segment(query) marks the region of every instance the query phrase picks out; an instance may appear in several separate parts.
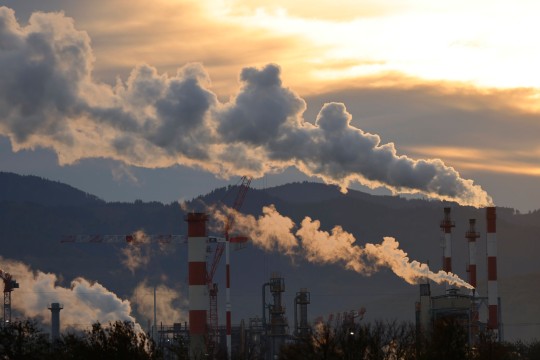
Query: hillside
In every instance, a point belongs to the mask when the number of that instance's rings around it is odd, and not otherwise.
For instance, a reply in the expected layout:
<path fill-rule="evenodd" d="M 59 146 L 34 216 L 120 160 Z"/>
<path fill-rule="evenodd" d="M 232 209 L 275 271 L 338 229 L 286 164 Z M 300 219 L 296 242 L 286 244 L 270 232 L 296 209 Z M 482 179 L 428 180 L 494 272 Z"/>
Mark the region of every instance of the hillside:
<path fill-rule="evenodd" d="M 26 202 L 48 206 L 78 206 L 104 203 L 104 201 L 93 195 L 89 194 L 65 184 L 30 175 L 25 176 L 12 173 L 0 172 L 0 201 L 5 202 L 17 202 L 22 203 Z"/>
<path fill-rule="evenodd" d="M 137 285 L 144 281 L 150 284 L 165 284 L 187 296 L 187 253 L 185 245 L 170 246 L 165 249 L 153 247 L 149 254 L 149 262 L 133 273 L 121 264 L 123 246 L 103 244 L 61 244 L 60 240 L 67 234 L 128 234 L 138 230 L 151 234 L 186 234 L 185 211 L 201 210 L 210 205 L 222 202 L 230 205 L 236 192 L 236 187 L 221 188 L 200 196 L 183 205 L 153 202 L 109 203 L 66 185 L 34 177 L 0 173 L 0 240 L 2 257 L 20 260 L 36 269 L 62 275 L 61 285 L 68 286 L 70 280 L 78 276 L 97 281 L 124 298 L 129 298 Z M 445 206 L 451 206 L 456 226 L 453 232 L 453 267 L 458 275 L 466 279 L 467 245 L 464 235 L 470 218 L 477 218 L 477 230 L 482 233 L 478 246 L 479 292 L 485 289 L 485 214 L 483 210 L 435 201 L 413 200 L 390 196 L 375 196 L 352 190 L 343 195 L 336 187 L 312 183 L 294 183 L 264 190 L 250 189 L 242 211 L 259 216 L 263 206 L 273 204 L 280 213 L 293 219 L 297 226 L 305 216 L 320 220 L 322 229 L 328 231 L 337 224 L 355 236 L 358 244 L 379 243 L 384 236 L 394 236 L 411 259 L 429 263 L 434 270 L 440 268 L 441 256 L 439 223 Z M 381 319 L 414 320 L 414 302 L 418 296 L 418 287 L 408 284 L 384 268 L 370 276 L 360 275 L 337 264 L 312 264 L 299 257 L 292 258 L 278 251 L 267 252 L 250 245 L 245 249 L 231 253 L 232 293 L 236 319 L 260 316 L 261 287 L 275 270 L 285 278 L 287 291 L 284 300 L 291 310 L 294 295 L 301 287 L 311 290 L 310 317 L 367 307 L 366 320 Z M 528 285 L 540 281 L 540 266 L 536 255 L 540 250 L 540 212 L 519 215 L 512 209 L 498 208 L 499 276 L 507 338 L 527 338 L 540 331 L 540 309 L 525 306 L 540 301 L 537 289 Z M 224 290 L 223 270 L 219 268 L 217 278 Z M 219 233 L 219 228 L 212 222 L 212 231 Z M 435 287 L 435 291 L 443 292 L 443 287 Z M 177 305 L 186 310 L 186 302 Z M 530 320 L 524 325 L 523 318 Z"/>

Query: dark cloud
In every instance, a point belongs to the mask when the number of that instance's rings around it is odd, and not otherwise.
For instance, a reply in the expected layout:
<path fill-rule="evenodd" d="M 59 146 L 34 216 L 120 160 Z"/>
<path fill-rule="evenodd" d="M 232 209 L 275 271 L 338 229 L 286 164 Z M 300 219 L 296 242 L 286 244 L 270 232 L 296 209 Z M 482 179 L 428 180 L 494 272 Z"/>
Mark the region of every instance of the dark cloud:
<path fill-rule="evenodd" d="M 10 48 L 0 53 L 0 63 L 10 74 L 3 74 L 0 96 L 1 113 L 0 133 L 9 137 L 16 148 L 47 147 L 57 151 L 61 163 L 71 163 L 82 158 L 101 157 L 116 159 L 132 165 L 155 168 L 180 164 L 200 168 L 222 176 L 245 174 L 257 176 L 295 166 L 305 173 L 339 185 L 344 189 L 353 181 L 370 186 L 384 186 L 395 192 L 417 192 L 436 197 L 478 206 L 490 203 L 490 197 L 470 180 L 462 179 L 457 172 L 439 160 L 416 160 L 398 154 L 393 143 L 382 144 L 378 135 L 368 133 L 352 124 L 352 117 L 342 103 L 328 103 L 323 106 L 314 124 L 304 120 L 305 102 L 295 93 L 282 85 L 279 66 L 273 64 L 260 68 L 245 68 L 240 75 L 242 84 L 239 93 L 227 103 L 221 103 L 209 88 L 209 79 L 201 64 L 190 64 L 183 67 L 173 76 L 161 75 L 149 65 L 136 67 L 125 82 L 119 80 L 115 86 L 100 83 L 92 79 L 93 56 L 88 35 L 74 28 L 72 20 L 60 14 L 33 14 L 26 27 L 19 26 L 11 9 L 0 8 L 0 44 L 9 44 Z"/>

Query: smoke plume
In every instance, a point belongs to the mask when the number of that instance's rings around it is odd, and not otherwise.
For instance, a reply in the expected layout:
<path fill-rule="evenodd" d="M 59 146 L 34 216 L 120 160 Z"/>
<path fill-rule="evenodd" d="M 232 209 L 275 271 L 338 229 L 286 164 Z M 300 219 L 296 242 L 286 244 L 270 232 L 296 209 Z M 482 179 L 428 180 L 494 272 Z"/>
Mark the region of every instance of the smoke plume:
<path fill-rule="evenodd" d="M 20 284 L 20 288 L 13 291 L 12 296 L 12 308 L 26 317 L 39 318 L 45 323 L 50 323 L 51 313 L 47 308 L 51 303 L 58 302 L 65 306 L 61 313 L 61 323 L 62 329 L 69 328 L 86 328 L 96 322 L 105 323 L 118 320 L 136 323 L 135 319 L 131 314 L 131 303 L 127 300 L 123 300 L 97 282 L 92 282 L 80 277 L 73 280 L 69 289 L 57 285 L 58 277 L 54 274 L 33 270 L 27 265 L 20 262 L 0 258 L 0 262 L 3 270 L 11 274 L 16 281 Z M 140 330 L 138 323 L 135 327 Z"/>
<path fill-rule="evenodd" d="M 434 272 L 429 269 L 428 265 L 415 261 L 411 261 L 406 253 L 399 248 L 399 244 L 393 237 L 384 237 L 382 243 L 378 244 L 367 243 L 363 246 L 357 245 L 355 237 L 337 225 L 329 232 L 321 230 L 319 221 L 305 216 L 298 229 L 291 219 L 280 214 L 274 206 L 263 207 L 263 215 L 257 218 L 235 212 L 235 220 L 234 227 L 238 232 L 250 237 L 254 244 L 268 251 L 275 250 L 286 253 L 291 256 L 300 256 L 311 262 L 321 264 L 342 264 L 346 268 L 357 272 L 363 275 L 371 275 L 382 267 L 388 268 L 408 283 L 415 284 L 422 280 L 427 278 L 439 284 L 444 282 L 469 289 L 473 287 L 453 273 L 448 273 L 444 271 Z M 225 222 L 228 215 L 233 210 L 229 208 L 224 208 L 223 212 L 219 211 L 214 213 L 217 220 Z"/>
<path fill-rule="evenodd" d="M 175 75 L 159 74 L 153 66 L 141 65 L 133 69 L 127 80 L 120 80 L 113 86 L 95 81 L 91 76 L 94 59 L 88 34 L 76 29 L 73 20 L 60 13 L 33 13 L 25 27 L 19 24 L 12 9 L 0 7 L 0 134 L 9 137 L 14 151 L 42 147 L 54 149 L 61 164 L 71 164 L 82 158 L 106 157 L 141 167 L 168 167 L 178 164 L 203 169 L 219 176 L 244 175 L 258 177 L 294 166 L 306 174 L 340 186 L 344 191 L 353 181 L 372 187 L 384 186 L 395 193 L 420 193 L 434 198 L 455 201 L 465 205 L 482 206 L 493 203 L 489 195 L 471 180 L 461 178 L 459 173 L 438 159 L 414 159 L 398 154 L 393 143 L 382 144 L 379 135 L 367 133 L 351 124 L 351 116 L 342 103 L 326 103 L 313 123 L 303 119 L 306 102 L 282 84 L 279 67 L 271 64 L 261 68 L 246 68 L 241 71 L 239 92 L 229 101 L 222 104 L 210 89 L 209 77 L 200 63 L 182 66 Z"/>
<path fill-rule="evenodd" d="M 146 234 L 141 230 L 137 230 L 133 235 L 133 242 L 122 248 L 121 251 L 122 258 L 121 263 L 125 266 L 133 273 L 139 268 L 147 265 L 150 261 L 151 257 L 151 253 L 150 240 Z"/>
<path fill-rule="evenodd" d="M 156 309 L 157 323 L 163 322 L 168 324 L 173 323 L 179 323 L 187 321 L 188 317 L 186 311 L 181 309 L 187 309 L 188 302 L 185 297 L 179 292 L 162 284 L 156 287 Z M 134 290 L 131 298 L 131 302 L 134 306 L 138 313 L 148 319 L 153 319 L 154 307 L 153 287 L 149 286 L 146 281 L 138 284 Z"/>

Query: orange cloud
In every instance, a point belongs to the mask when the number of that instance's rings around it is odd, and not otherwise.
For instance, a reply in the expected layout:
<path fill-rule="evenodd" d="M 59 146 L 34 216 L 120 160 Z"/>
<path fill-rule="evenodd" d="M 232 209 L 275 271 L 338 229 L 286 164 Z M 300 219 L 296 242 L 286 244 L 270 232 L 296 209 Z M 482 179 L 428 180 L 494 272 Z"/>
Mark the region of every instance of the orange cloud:
<path fill-rule="evenodd" d="M 540 158 L 540 148 L 526 153 L 522 151 L 511 150 L 485 149 L 474 148 L 425 146 L 406 147 L 407 151 L 418 156 L 429 156 L 438 157 L 443 159 L 456 168 L 497 173 L 501 173 L 530 176 L 540 176 L 540 165 L 538 165 L 538 158 Z"/>

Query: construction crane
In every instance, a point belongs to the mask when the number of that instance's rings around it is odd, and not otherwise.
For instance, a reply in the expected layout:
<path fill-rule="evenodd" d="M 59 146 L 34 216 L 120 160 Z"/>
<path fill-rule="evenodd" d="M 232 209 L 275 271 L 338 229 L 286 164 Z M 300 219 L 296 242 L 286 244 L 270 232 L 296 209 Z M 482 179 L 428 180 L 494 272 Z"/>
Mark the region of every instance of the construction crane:
<path fill-rule="evenodd" d="M 216 344 L 219 336 L 217 299 L 218 289 L 217 285 L 213 280 L 218 265 L 224 251 L 226 252 L 226 330 L 227 350 L 229 358 L 231 357 L 231 314 L 230 291 L 230 274 L 229 243 L 243 243 L 247 241 L 247 238 L 242 236 L 234 237 L 230 237 L 229 231 L 233 228 L 235 217 L 235 212 L 239 211 L 243 204 L 245 197 L 250 185 L 252 178 L 244 175 L 241 179 L 237 194 L 230 212 L 227 217 L 224 227 L 224 234 L 225 242 L 218 242 L 215 250 L 213 259 L 207 271 L 207 283 L 209 294 L 209 305 L 208 320 L 210 327 L 210 332 L 209 336 L 212 342 Z"/>
<path fill-rule="evenodd" d="M 79 235 L 67 235 L 59 241 L 62 243 L 119 243 L 138 244 L 146 242 L 164 244 L 170 244 L 187 243 L 187 237 L 183 235 L 162 234 L 140 235 L 133 233 L 134 234 L 120 235 L 101 235 L 97 234 L 93 235 L 87 235 L 83 234 Z"/>
<path fill-rule="evenodd" d="M 3 325 L 6 326 L 11 323 L 11 293 L 14 289 L 19 288 L 19 284 L 12 278 L 12 275 L 0 269 L 0 276 L 4 283 L 4 298 L 3 321 Z"/>
<path fill-rule="evenodd" d="M 231 237 L 229 233 L 233 226 L 234 222 L 235 211 L 239 211 L 243 203 L 252 179 L 253 178 L 245 176 L 241 178 L 238 192 L 232 207 L 233 211 L 228 214 L 224 227 L 224 237 L 208 236 L 208 242 L 217 244 L 215 250 L 212 262 L 207 270 L 206 278 L 209 294 L 209 303 L 208 322 L 210 326 L 209 336 L 210 340 L 213 344 L 217 344 L 218 334 L 217 299 L 218 289 L 217 284 L 212 281 L 215 274 L 220 260 L 224 252 L 226 252 L 226 290 L 227 348 L 230 359 L 231 347 L 230 274 L 229 253 L 229 243 L 241 244 L 246 242 L 248 239 L 242 236 Z M 167 244 L 174 243 L 187 243 L 187 237 L 183 235 L 142 235 L 136 233 L 125 235 L 68 235 L 61 239 L 61 243 L 118 243 L 139 244 L 148 242 L 153 243 Z"/>

